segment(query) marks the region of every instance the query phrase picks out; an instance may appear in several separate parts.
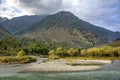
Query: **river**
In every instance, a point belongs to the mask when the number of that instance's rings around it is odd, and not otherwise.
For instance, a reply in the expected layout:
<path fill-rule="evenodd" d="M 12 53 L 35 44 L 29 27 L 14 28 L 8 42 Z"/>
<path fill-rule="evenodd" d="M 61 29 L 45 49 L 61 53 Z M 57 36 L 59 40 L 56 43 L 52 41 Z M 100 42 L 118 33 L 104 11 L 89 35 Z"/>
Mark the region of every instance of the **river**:
<path fill-rule="evenodd" d="M 32 64 L 22 65 L 7 65 L 9 66 L 5 65 L 7 66 L 3 65 L 5 66 L 0 66 L 0 80 L 120 80 L 120 61 L 117 60 L 115 61 L 111 64 L 103 65 L 101 70 L 94 71 L 82 72 L 68 72 L 54 73 L 56 72 L 52 73 L 17 73 L 19 69 L 20 69 L 27 66 L 31 65 Z"/>

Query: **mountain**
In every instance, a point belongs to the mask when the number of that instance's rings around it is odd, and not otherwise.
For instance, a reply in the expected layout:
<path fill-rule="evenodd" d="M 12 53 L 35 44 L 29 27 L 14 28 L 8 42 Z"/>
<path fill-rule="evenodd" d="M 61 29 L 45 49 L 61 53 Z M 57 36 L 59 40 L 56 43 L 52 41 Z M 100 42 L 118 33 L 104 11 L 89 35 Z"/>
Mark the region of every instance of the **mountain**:
<path fill-rule="evenodd" d="M 27 28 L 15 34 L 23 37 L 31 38 L 34 39 L 32 38 L 38 39 L 42 39 L 46 40 L 46 39 L 58 41 L 68 41 L 81 42 L 79 43 L 86 45 L 84 44 L 88 44 L 92 43 L 94 45 L 98 45 L 110 42 L 110 41 L 114 40 L 119 37 L 120 37 L 120 33 L 118 32 L 113 32 L 108 30 L 91 24 L 87 22 L 80 19 L 70 12 L 64 11 L 62 11 L 55 14 L 51 15 L 50 15 L 38 22 L 31 25 Z"/>
<path fill-rule="evenodd" d="M 9 31 L 10 33 L 14 34 L 19 31 L 23 29 L 36 22 L 39 21 L 47 16 L 48 15 L 44 15 L 38 16 L 39 15 L 35 15 L 31 16 L 26 16 L 16 17 L 12 19 L 4 21 L 5 22 L 2 22 L 3 27 Z"/>
<path fill-rule="evenodd" d="M 1 17 L 0 18 L 0 23 L 4 22 L 4 21 L 8 20 L 8 19 L 4 17 L 5 18 Z"/>
<path fill-rule="evenodd" d="M 119 47 L 120 45 L 120 38 L 106 45 L 114 47 Z"/>
<path fill-rule="evenodd" d="M 12 36 L 9 31 L 8 31 L 2 27 L 2 24 L 0 24 L 0 39 L 12 37 Z"/>

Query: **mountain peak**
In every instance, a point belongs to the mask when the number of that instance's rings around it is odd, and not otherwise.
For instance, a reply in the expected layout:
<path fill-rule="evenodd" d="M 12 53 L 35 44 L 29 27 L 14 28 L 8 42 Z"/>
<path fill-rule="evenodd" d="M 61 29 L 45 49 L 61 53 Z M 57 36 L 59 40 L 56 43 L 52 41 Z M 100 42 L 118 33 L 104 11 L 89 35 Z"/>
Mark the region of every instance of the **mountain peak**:
<path fill-rule="evenodd" d="M 79 21 L 82 22 L 84 21 L 81 20 L 72 13 L 68 11 L 61 11 L 55 14 L 51 14 L 53 15 L 48 16 L 41 21 L 34 25 L 31 26 L 38 26 L 44 27 L 42 26 L 47 27 L 51 26 L 62 27 L 71 27 L 71 25 L 77 22 L 79 23 Z M 41 25 L 39 25 L 39 24 L 40 24 Z"/>
<path fill-rule="evenodd" d="M 68 17 L 68 18 L 72 17 L 76 17 L 74 14 L 68 11 L 61 11 L 55 14 L 53 14 L 54 16 L 63 17 Z"/>
<path fill-rule="evenodd" d="M 74 14 L 68 11 L 61 11 L 55 14 L 66 15 L 64 14 L 69 15 L 74 15 Z"/>

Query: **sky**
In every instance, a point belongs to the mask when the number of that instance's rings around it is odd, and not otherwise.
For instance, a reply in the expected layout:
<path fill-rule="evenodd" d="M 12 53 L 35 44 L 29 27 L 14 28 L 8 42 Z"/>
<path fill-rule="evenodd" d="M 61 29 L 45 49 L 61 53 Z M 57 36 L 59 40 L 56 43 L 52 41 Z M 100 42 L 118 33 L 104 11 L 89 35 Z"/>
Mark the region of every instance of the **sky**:
<path fill-rule="evenodd" d="M 39 15 L 52 14 L 56 13 L 60 11 L 69 11 L 73 13 L 74 14 L 79 17 L 79 18 L 91 23 L 92 24 L 103 27 L 112 31 L 119 31 L 120 33 L 120 0 L 0 0 L 0 16 L 9 18 L 10 19 L 14 17 L 16 17 L 26 15 Z"/>

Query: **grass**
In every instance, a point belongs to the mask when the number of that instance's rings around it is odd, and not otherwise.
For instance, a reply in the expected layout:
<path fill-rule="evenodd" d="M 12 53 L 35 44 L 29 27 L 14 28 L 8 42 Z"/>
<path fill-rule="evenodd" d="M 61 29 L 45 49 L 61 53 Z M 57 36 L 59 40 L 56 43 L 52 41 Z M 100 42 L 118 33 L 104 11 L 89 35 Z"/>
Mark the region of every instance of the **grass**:
<path fill-rule="evenodd" d="M 16 64 L 20 63 L 25 64 L 23 63 L 28 63 L 36 61 L 36 58 L 35 57 L 27 56 L 20 57 L 14 56 L 1 56 L 0 59 L 0 64 Z"/>

